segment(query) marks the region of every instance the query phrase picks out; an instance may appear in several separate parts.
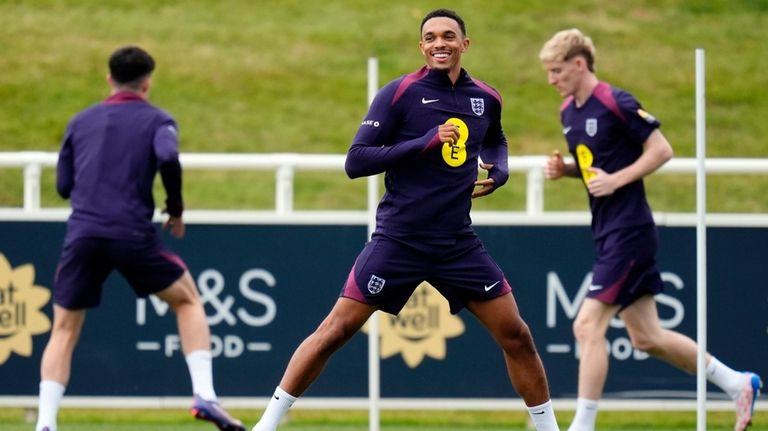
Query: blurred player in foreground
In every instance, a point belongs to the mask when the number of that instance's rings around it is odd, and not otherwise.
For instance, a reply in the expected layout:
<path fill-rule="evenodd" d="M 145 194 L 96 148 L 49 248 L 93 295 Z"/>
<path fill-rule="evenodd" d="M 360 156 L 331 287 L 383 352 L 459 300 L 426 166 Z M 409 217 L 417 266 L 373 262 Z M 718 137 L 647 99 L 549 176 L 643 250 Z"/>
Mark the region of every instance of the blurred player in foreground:
<path fill-rule="evenodd" d="M 528 327 L 521 317 L 507 279 L 486 251 L 472 228 L 469 215 L 472 197 L 485 196 L 504 184 L 508 177 L 506 140 L 501 127 L 501 98 L 494 89 L 470 76 L 461 66 L 461 56 L 469 47 L 463 20 L 453 11 L 441 9 L 425 15 L 420 28 L 420 47 L 427 66 L 391 82 L 380 91 L 361 125 L 347 154 L 346 169 L 351 179 L 386 172 L 386 192 L 378 206 L 376 232 L 358 256 L 336 303 L 324 321 L 295 351 L 281 381 L 254 431 L 274 431 L 290 406 L 317 378 L 331 355 L 353 336 L 377 309 L 397 315 L 418 285 L 426 279 L 448 300 L 453 314 L 465 307 L 479 319 L 502 349 L 510 380 L 527 405 L 537 430 L 558 430 L 551 404 L 546 376 Z M 489 178 L 478 180 L 478 155 L 489 172 Z"/>
<path fill-rule="evenodd" d="M 656 265 L 657 239 L 656 227 L 647 200 L 642 179 L 666 163 L 674 155 L 671 146 L 659 129 L 660 122 L 645 111 L 631 94 L 598 80 L 594 70 L 595 52 L 591 39 L 575 28 L 556 33 L 541 49 L 540 58 L 547 72 L 548 80 L 565 100 L 560 109 L 563 132 L 574 161 L 567 164 L 556 150 L 545 166 L 545 178 L 556 179 L 565 176 L 582 179 L 587 189 L 592 215 L 592 228 L 597 257 L 594 263 L 592 284 L 574 322 L 573 330 L 580 347 L 577 412 L 568 431 L 594 431 L 598 401 L 601 397 L 608 370 L 608 360 L 605 335 L 611 319 L 618 314 L 624 322 L 634 347 L 690 373 L 696 373 L 697 344 L 687 336 L 660 326 L 654 295 L 663 291 L 663 284 Z M 744 430 L 750 423 L 755 402 L 762 384 L 759 376 L 750 372 L 737 372 L 723 364 L 711 355 L 707 355 L 707 378 L 735 400 L 737 412 L 736 431 Z"/>
<path fill-rule="evenodd" d="M 99 306 L 103 281 L 114 269 L 123 275 L 139 297 L 154 294 L 168 303 L 177 316 L 179 334 L 192 382 L 194 397 L 192 412 L 197 418 L 213 422 L 220 430 L 237 431 L 244 430 L 242 424 L 228 415 L 218 404 L 213 385 L 209 327 L 195 284 L 183 261 L 163 244 L 151 222 L 155 207 L 151 187 L 158 170 L 167 194 L 166 209 L 169 216 L 163 227 L 178 239 L 184 236 L 181 166 L 178 157 L 177 127 L 174 118 L 147 102 L 154 59 L 139 47 L 123 47 L 110 56 L 108 81 L 112 93 L 106 100 L 81 112 L 70 121 L 63 139 L 57 167 L 57 190 L 62 197 L 71 199 L 72 210 L 54 283 L 54 315 L 52 332 L 42 357 L 38 423 L 35 431 L 56 431 L 58 409 L 70 376 L 72 356 L 81 332 L 87 309 Z"/>

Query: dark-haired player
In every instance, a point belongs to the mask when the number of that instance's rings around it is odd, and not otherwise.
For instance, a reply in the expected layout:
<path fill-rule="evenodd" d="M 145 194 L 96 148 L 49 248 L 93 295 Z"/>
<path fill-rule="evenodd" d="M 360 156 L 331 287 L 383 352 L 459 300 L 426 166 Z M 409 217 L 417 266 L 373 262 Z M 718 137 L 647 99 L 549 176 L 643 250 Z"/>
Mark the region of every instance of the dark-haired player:
<path fill-rule="evenodd" d="M 191 377 L 194 395 L 192 411 L 197 418 L 210 421 L 222 430 L 238 431 L 245 430 L 239 421 L 230 417 L 218 404 L 213 385 L 209 327 L 195 284 L 183 261 L 162 243 L 151 221 L 155 208 L 152 191 L 153 179 L 159 170 L 167 195 L 166 210 L 169 216 L 163 226 L 179 239 L 184 236 L 181 166 L 178 157 L 177 125 L 173 117 L 147 102 L 151 75 L 155 66 L 153 58 L 141 48 L 131 46 L 117 49 L 110 57 L 108 81 L 112 93 L 106 100 L 79 113 L 69 122 L 61 147 L 57 168 L 57 189 L 60 195 L 71 200 L 72 209 L 54 282 L 54 315 L 52 332 L 42 357 L 38 423 L 35 431 L 56 431 L 58 407 L 69 379 L 73 352 L 79 338 L 87 309 L 99 306 L 104 281 L 112 271 L 117 270 L 141 298 L 153 294 L 167 302 L 176 315 L 180 339 Z"/>
<path fill-rule="evenodd" d="M 587 188 L 592 216 L 592 229 L 597 256 L 594 263 L 592 284 L 574 322 L 573 330 L 580 347 L 577 412 L 568 431 L 594 431 L 598 401 L 601 397 L 608 370 L 608 360 L 605 335 L 611 319 L 618 314 L 624 322 L 634 347 L 690 373 L 696 373 L 697 345 L 689 336 L 661 327 L 654 297 L 664 289 L 656 264 L 657 232 L 644 189 L 643 179 L 672 158 L 672 147 L 659 129 L 659 121 L 643 109 L 632 95 L 597 79 L 594 66 L 595 50 L 591 39 L 575 28 L 556 33 L 541 49 L 540 58 L 547 72 L 549 81 L 565 99 L 560 109 L 563 133 L 575 162 L 566 164 L 559 152 L 555 152 L 545 167 L 545 176 L 551 180 L 567 176 L 581 179 Z M 737 409 L 736 431 L 743 431 L 750 423 L 755 400 L 762 384 L 759 376 L 750 372 L 736 372 L 708 354 L 706 376 L 735 400 Z"/>
<path fill-rule="evenodd" d="M 397 315 L 421 281 L 428 280 L 449 302 L 452 313 L 457 313 L 465 306 L 485 326 L 502 349 L 510 380 L 528 407 L 537 430 L 557 430 L 545 373 L 528 327 L 521 317 L 505 276 L 484 248 L 471 226 L 470 213 L 471 199 L 489 194 L 505 183 L 508 177 L 506 140 L 501 127 L 501 98 L 495 90 L 469 75 L 461 66 L 461 57 L 469 47 L 463 20 L 454 12 L 441 9 L 428 13 L 422 21 L 419 45 L 426 61 L 426 67 L 391 82 L 380 91 L 360 127 L 347 154 L 346 171 L 353 178 L 386 172 L 386 192 L 378 206 L 376 231 L 355 262 L 335 306 L 313 334 L 303 341 L 291 359 L 281 381 L 254 431 L 274 431 L 288 408 L 315 380 L 332 354 L 354 335 L 376 309 Z M 477 180 L 479 155 L 489 173 L 489 178 Z"/>

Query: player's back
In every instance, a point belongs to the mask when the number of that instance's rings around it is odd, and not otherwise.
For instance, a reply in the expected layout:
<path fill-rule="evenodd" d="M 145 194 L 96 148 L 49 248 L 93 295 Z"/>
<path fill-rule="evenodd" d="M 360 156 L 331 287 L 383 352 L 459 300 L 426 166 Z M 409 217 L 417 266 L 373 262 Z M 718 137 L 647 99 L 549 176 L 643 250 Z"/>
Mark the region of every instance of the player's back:
<path fill-rule="evenodd" d="M 152 191 L 152 187 L 158 164 L 155 146 L 155 135 L 160 127 L 176 127 L 171 116 L 143 100 L 129 97 L 113 97 L 102 103 L 91 107 L 80 113 L 70 122 L 60 158 L 60 163 L 71 163 L 71 191 L 70 195 L 73 212 L 69 222 L 70 234 L 76 236 L 92 236 L 127 239 L 135 237 L 146 237 L 154 232 L 151 221 L 155 206 Z M 66 174 L 60 174 L 60 182 L 67 182 Z"/>

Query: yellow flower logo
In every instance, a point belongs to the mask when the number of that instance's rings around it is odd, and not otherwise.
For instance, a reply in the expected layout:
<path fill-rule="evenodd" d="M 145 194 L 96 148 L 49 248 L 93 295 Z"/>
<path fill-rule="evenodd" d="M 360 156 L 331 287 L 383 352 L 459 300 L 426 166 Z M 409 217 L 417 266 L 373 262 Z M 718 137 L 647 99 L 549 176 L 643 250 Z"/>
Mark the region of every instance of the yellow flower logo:
<path fill-rule="evenodd" d="M 28 357 L 32 352 L 32 336 L 47 332 L 51 325 L 49 318 L 40 310 L 49 300 L 51 295 L 49 290 L 44 287 L 34 285 L 35 270 L 32 264 L 22 265 L 14 269 L 2 253 L 0 256 L 0 365 L 6 362 L 12 352 Z"/>
<path fill-rule="evenodd" d="M 448 302 L 427 282 L 422 282 L 416 289 L 406 305 L 397 316 L 386 315 L 381 320 L 380 328 L 381 344 L 381 356 L 383 360 L 400 352 L 408 368 L 416 368 L 422 361 L 426 355 L 439 360 L 445 359 L 446 353 L 446 339 L 458 336 L 464 332 L 465 328 L 463 321 L 457 316 L 451 315 Z M 368 331 L 367 325 L 363 329 L 364 333 Z"/>

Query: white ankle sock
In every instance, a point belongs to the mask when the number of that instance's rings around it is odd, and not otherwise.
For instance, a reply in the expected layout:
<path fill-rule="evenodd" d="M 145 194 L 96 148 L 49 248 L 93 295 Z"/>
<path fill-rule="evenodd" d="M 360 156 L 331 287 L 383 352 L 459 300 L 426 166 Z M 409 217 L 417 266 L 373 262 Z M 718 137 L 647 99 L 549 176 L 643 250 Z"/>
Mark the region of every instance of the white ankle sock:
<path fill-rule="evenodd" d="M 47 426 L 50 431 L 56 431 L 57 427 L 57 415 L 61 400 L 65 391 L 65 386 L 57 382 L 49 380 L 42 380 L 39 386 L 39 399 L 38 418 L 35 430 L 40 431 Z"/>
<path fill-rule="evenodd" d="M 545 403 L 537 406 L 528 407 L 529 414 L 537 431 L 559 431 L 552 406 L 551 399 Z"/>
<path fill-rule="evenodd" d="M 736 399 L 739 395 L 744 384 L 744 377 L 743 373 L 734 370 L 722 363 L 713 356 L 706 368 L 707 379 L 719 387 L 733 399 Z"/>
<path fill-rule="evenodd" d="M 212 355 L 210 351 L 206 350 L 197 350 L 190 353 L 185 357 L 192 383 L 193 393 L 208 401 L 216 401 L 217 397 L 213 387 L 212 364 Z"/>
<path fill-rule="evenodd" d="M 296 400 L 297 398 L 287 393 L 278 386 L 275 391 L 275 392 L 258 423 L 254 427 L 251 431 L 275 431 L 281 420 L 288 410 Z"/>
<path fill-rule="evenodd" d="M 598 411 L 598 401 L 579 397 L 577 400 L 576 413 L 570 426 L 568 431 L 594 431 L 595 429 L 596 416 Z"/>

